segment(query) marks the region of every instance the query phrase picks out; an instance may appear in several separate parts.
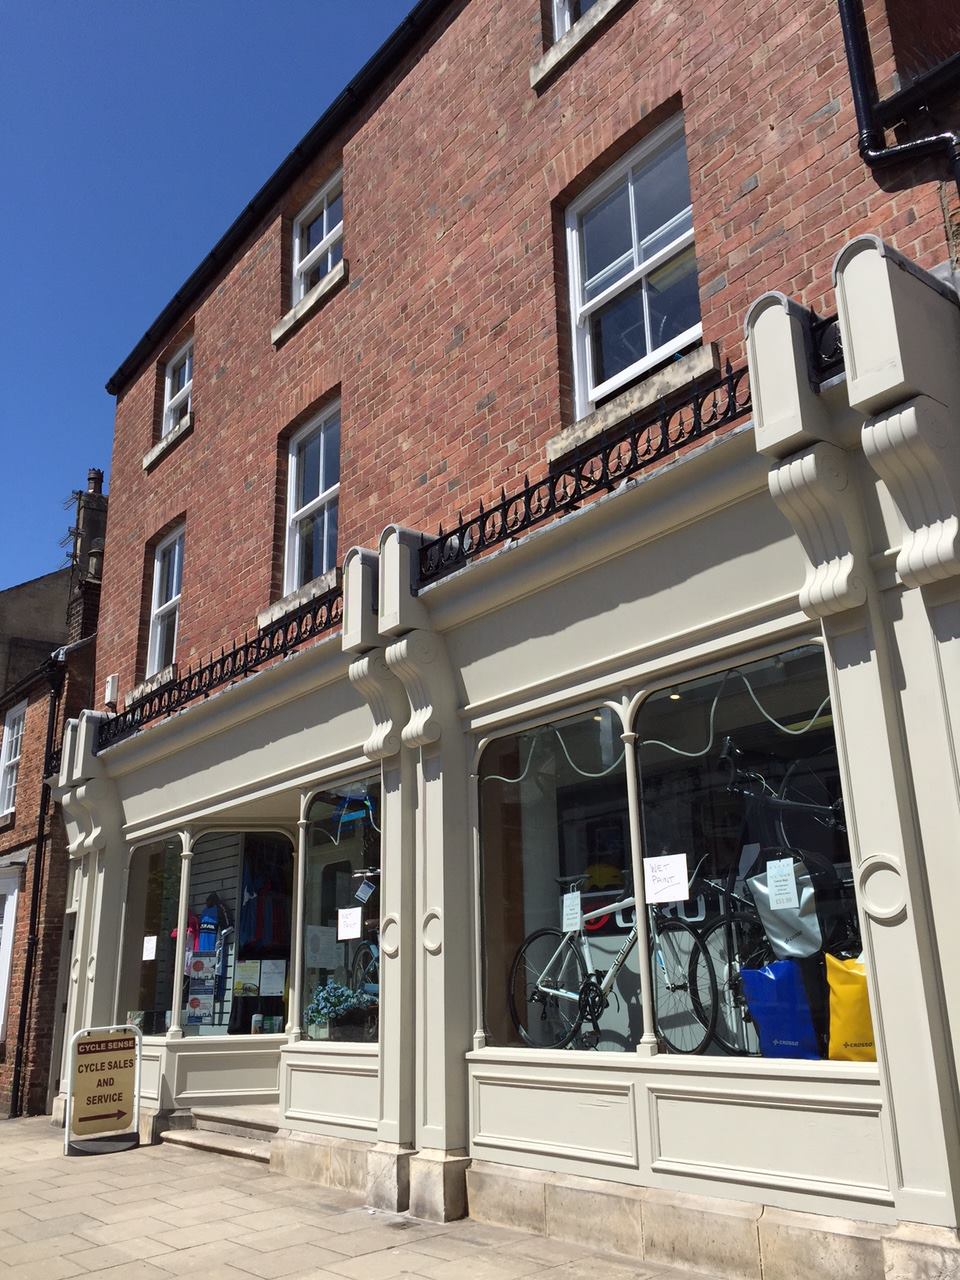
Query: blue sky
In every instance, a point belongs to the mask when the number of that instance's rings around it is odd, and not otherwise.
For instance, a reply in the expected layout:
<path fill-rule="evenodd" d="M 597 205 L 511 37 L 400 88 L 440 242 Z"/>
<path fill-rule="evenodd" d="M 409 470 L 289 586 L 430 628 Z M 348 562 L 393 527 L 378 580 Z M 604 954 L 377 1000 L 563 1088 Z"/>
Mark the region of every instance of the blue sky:
<path fill-rule="evenodd" d="M 143 332 L 256 191 L 342 88 L 414 6 L 411 0 L 92 0 L 0 0 L 0 377 L 5 390 L 0 406 L 4 501 L 0 502 L 0 589 L 51 571 L 64 563 L 59 542 L 71 521 L 62 501 L 85 482 L 90 465 L 109 471 L 114 403 L 103 385 Z"/>

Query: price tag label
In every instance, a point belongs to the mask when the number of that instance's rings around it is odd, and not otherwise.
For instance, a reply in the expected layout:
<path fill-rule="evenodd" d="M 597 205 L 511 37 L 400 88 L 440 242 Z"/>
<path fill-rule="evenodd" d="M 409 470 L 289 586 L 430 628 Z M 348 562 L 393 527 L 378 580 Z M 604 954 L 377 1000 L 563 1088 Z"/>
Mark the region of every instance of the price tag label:
<path fill-rule="evenodd" d="M 579 891 L 572 891 L 563 895 L 562 902 L 562 915 L 561 928 L 565 932 L 579 929 L 581 916 L 581 895 Z"/>
<path fill-rule="evenodd" d="M 366 903 L 375 890 L 375 885 L 370 881 L 365 878 L 358 888 L 355 894 L 355 898 L 362 903 Z"/>
<path fill-rule="evenodd" d="M 787 858 L 771 860 L 767 864 L 767 884 L 770 908 L 774 910 L 796 909 L 800 906 L 793 859 Z"/>

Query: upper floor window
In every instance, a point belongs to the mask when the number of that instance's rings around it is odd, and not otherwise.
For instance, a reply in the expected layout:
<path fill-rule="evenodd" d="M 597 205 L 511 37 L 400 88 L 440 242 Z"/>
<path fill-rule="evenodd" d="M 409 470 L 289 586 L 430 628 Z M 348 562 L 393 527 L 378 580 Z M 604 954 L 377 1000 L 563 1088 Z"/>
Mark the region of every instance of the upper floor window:
<path fill-rule="evenodd" d="M 7 713 L 4 721 L 2 743 L 0 747 L 0 814 L 8 814 L 14 810 L 15 804 L 18 774 L 27 705 L 25 700 L 12 708 Z"/>
<path fill-rule="evenodd" d="M 702 334 L 689 179 L 682 118 L 678 117 L 665 125 L 583 193 L 567 210 L 567 241 L 571 296 L 577 417 L 586 415 L 606 396 L 700 338 Z"/>
<path fill-rule="evenodd" d="M 342 259 L 343 218 L 342 213 L 342 171 L 338 171 L 302 211 L 294 222 L 293 267 L 293 304 L 297 303 L 331 271 Z"/>
<path fill-rule="evenodd" d="M 191 411 L 192 389 L 193 341 L 191 338 L 167 363 L 165 369 L 164 404 L 161 431 L 161 436 L 167 435 L 187 419 Z"/>
<path fill-rule="evenodd" d="M 337 536 L 340 436 L 340 407 L 338 402 L 326 410 L 292 437 L 289 449 L 287 523 L 284 592 L 288 593 L 332 569 L 337 563 Z"/>
<path fill-rule="evenodd" d="M 155 550 L 146 676 L 150 677 L 173 663 L 175 653 L 182 580 L 184 537 L 184 530 L 181 526 L 160 542 Z"/>
<path fill-rule="evenodd" d="M 597 0 L 553 0 L 554 39 L 558 40 L 570 29 L 572 25 L 594 6 Z"/>

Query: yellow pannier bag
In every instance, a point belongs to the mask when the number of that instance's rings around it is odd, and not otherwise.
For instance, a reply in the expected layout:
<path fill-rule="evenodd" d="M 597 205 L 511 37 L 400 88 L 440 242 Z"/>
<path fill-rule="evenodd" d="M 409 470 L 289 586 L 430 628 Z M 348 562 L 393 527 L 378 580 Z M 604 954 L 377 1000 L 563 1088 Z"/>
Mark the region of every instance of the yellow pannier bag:
<path fill-rule="evenodd" d="M 825 957 L 827 978 L 829 986 L 829 1058 L 833 1060 L 862 1061 L 876 1061 L 876 1053 L 864 963 L 858 958 L 842 960 L 827 953 Z"/>

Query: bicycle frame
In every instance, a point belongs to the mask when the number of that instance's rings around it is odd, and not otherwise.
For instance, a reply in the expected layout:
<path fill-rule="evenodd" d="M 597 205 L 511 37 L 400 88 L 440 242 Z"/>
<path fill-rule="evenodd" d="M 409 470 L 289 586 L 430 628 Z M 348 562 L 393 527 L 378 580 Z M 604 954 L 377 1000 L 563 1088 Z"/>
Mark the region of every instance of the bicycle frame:
<path fill-rule="evenodd" d="M 581 994 L 580 990 L 572 991 L 544 985 L 544 979 L 558 960 L 567 943 L 578 946 L 585 962 L 588 974 L 595 973 L 589 939 L 584 930 L 584 924 L 593 919 L 614 914 L 620 919 L 624 912 L 635 907 L 635 898 L 631 897 L 581 915 L 577 928 L 567 931 L 545 967 L 537 982 L 537 989 L 552 996 L 579 1003 Z M 635 921 L 625 941 L 600 984 L 600 989 L 604 996 L 608 995 L 624 962 L 635 944 L 639 935 L 637 923 Z"/>

